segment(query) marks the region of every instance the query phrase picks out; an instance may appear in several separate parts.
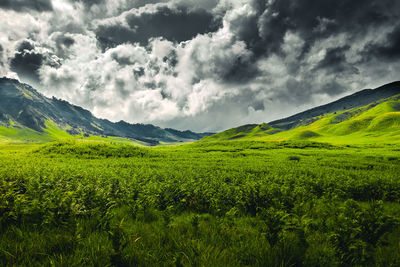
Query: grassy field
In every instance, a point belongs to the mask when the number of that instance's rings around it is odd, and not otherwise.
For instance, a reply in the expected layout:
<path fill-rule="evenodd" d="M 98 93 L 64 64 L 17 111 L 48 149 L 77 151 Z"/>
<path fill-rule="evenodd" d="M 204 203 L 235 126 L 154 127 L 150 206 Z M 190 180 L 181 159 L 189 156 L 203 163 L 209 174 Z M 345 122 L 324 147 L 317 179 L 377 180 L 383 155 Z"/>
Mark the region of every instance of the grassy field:
<path fill-rule="evenodd" d="M 36 145 L 0 145 L 0 265 L 11 266 L 254 266 L 400 266 L 400 145 L 376 145 L 338 146 L 309 142 L 258 142 L 254 141 L 200 142 L 185 145 L 148 148 L 119 143 L 70 141 Z"/>

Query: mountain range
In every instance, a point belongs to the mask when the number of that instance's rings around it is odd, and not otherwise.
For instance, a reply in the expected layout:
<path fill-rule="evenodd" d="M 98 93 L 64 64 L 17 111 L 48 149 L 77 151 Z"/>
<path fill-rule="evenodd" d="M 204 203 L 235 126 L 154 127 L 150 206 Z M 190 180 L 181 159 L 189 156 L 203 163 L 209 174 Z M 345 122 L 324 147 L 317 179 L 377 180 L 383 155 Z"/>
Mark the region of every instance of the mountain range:
<path fill-rule="evenodd" d="M 0 78 L 0 141 L 25 142 L 44 142 L 72 138 L 102 139 L 124 141 L 132 141 L 146 145 L 156 145 L 162 143 L 173 143 L 199 140 L 204 141 L 241 140 L 262 140 L 266 141 L 287 140 L 309 140 L 334 143 L 385 142 L 400 142 L 400 82 L 394 82 L 375 89 L 365 89 L 325 105 L 319 106 L 280 120 L 259 124 L 249 124 L 227 130 L 216 134 L 210 133 L 197 133 L 190 131 L 181 131 L 168 128 L 164 129 L 150 124 L 131 124 L 124 121 L 114 122 L 96 117 L 89 111 L 60 99 L 46 97 L 30 86 L 14 79 Z"/>
<path fill-rule="evenodd" d="M 250 124 L 230 129 L 202 139 L 202 141 L 241 140 L 303 140 L 307 139 L 309 140 L 336 143 L 341 143 L 400 142 L 400 82 L 398 81 L 380 87 L 375 89 L 366 89 L 340 99 L 325 105 L 319 106 L 283 119 L 261 124 Z"/>
<path fill-rule="evenodd" d="M 27 84 L 24 84 L 14 79 L 4 78 L 0 78 L 0 135 L 4 140 L 35 141 L 48 141 L 71 137 L 88 137 L 93 136 L 101 138 L 125 138 L 149 145 L 155 145 L 161 142 L 181 142 L 197 140 L 213 133 L 197 133 L 190 131 L 181 131 L 168 128 L 164 129 L 150 124 L 131 124 L 124 121 L 120 121 L 115 123 L 105 119 L 99 119 L 92 115 L 91 112 L 60 99 L 46 97 Z"/>

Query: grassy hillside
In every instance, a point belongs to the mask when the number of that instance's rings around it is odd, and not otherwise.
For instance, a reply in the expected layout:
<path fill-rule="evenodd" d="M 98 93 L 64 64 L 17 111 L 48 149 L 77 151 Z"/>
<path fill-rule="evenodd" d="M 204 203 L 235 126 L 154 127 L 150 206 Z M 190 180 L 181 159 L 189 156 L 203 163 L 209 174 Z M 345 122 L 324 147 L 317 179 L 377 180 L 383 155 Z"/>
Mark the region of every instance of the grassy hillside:
<path fill-rule="evenodd" d="M 23 126 L 17 123 L 10 121 L 8 126 L 0 126 L 0 144 L 26 144 L 33 143 L 38 144 L 51 142 L 58 141 L 71 141 L 78 140 L 91 141 L 112 142 L 127 143 L 141 145 L 148 145 L 148 143 L 136 140 L 134 141 L 130 139 L 119 137 L 104 137 L 93 135 L 89 136 L 83 133 L 79 134 L 72 135 L 67 132 L 66 129 L 62 129 L 53 122 L 51 121 L 45 121 L 45 127 L 40 132 Z"/>
<path fill-rule="evenodd" d="M 400 142 L 400 95 L 380 100 L 365 106 L 327 114 L 312 118 L 293 129 L 287 130 L 273 128 L 267 124 L 243 126 L 225 131 L 202 139 L 202 141 L 211 141 L 234 140 L 240 139 L 247 140 L 262 140 L 266 141 L 287 140 L 309 140 L 339 144 L 374 143 L 396 143 Z"/>
<path fill-rule="evenodd" d="M 124 121 L 120 121 L 116 123 L 103 119 L 96 118 L 89 111 L 59 99 L 46 97 L 27 84 L 22 84 L 16 80 L 5 78 L 0 78 L 0 127 L 2 127 L 0 133 L 0 141 L 25 142 L 42 142 L 70 137 L 72 135 L 99 136 L 117 136 L 136 140 L 140 143 L 146 143 L 150 145 L 156 145 L 165 142 L 172 143 L 186 141 L 194 141 L 211 134 L 209 133 L 196 133 L 189 131 L 182 131 L 171 129 L 165 129 L 149 124 L 131 124 Z M 48 125 L 50 121 L 53 125 Z"/>
<path fill-rule="evenodd" d="M 373 146 L 336 146 L 307 141 L 285 142 L 259 142 L 251 141 L 207 142 L 165 147 L 152 148 L 105 142 L 70 141 L 36 145 L 0 145 L 0 263 L 4 266 L 400 266 L 400 181 L 397 176 L 400 171 L 399 145 Z"/>
<path fill-rule="evenodd" d="M 349 109 L 358 108 L 368 105 L 386 98 L 389 98 L 394 96 L 400 94 L 400 81 L 390 83 L 382 86 L 375 89 L 365 89 L 332 102 L 324 105 L 315 107 L 311 109 L 296 114 L 289 117 L 270 122 L 269 123 L 272 127 L 281 129 L 285 130 L 289 130 L 299 126 L 304 123 L 308 123 L 314 120 L 312 119 L 326 114 L 344 111 Z"/>

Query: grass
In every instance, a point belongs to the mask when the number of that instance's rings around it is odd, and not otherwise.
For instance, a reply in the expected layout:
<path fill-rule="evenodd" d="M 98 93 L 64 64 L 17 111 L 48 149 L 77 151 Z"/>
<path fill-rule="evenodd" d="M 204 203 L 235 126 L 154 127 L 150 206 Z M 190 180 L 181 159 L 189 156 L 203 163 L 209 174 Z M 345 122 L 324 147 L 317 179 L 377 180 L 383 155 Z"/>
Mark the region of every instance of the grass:
<path fill-rule="evenodd" d="M 384 99 L 366 106 L 328 114 L 312 119 L 293 129 L 285 131 L 278 129 L 271 128 L 268 124 L 254 125 L 249 125 L 231 129 L 202 139 L 202 141 L 219 141 L 239 139 L 251 141 L 302 140 L 309 140 L 321 142 L 326 142 L 334 144 L 366 144 L 375 143 L 379 144 L 400 142 L 400 95 Z"/>
<path fill-rule="evenodd" d="M 146 143 L 139 141 L 126 138 L 118 137 L 104 137 L 92 135 L 90 136 L 85 136 L 83 133 L 79 135 L 70 135 L 66 130 L 68 126 L 64 127 L 65 129 L 60 128 L 57 124 L 49 120 L 45 122 L 45 126 L 42 132 L 39 132 L 22 126 L 15 123 L 16 122 L 11 121 L 7 127 L 3 126 L 0 126 L 0 144 L 24 144 L 28 143 L 37 144 L 42 144 L 50 142 L 59 141 L 59 142 L 79 140 L 82 141 L 93 141 L 110 143 L 111 142 L 140 145 L 146 145 Z"/>
<path fill-rule="evenodd" d="M 46 144 L 0 145 L 0 263 L 7 266 L 252 266 L 400 266 L 400 183 L 398 176 L 400 169 L 399 144 L 357 145 L 334 145 L 303 140 L 282 142 L 238 141 L 198 142 L 178 146 L 140 147 L 127 144 L 98 141 L 68 140 Z"/>

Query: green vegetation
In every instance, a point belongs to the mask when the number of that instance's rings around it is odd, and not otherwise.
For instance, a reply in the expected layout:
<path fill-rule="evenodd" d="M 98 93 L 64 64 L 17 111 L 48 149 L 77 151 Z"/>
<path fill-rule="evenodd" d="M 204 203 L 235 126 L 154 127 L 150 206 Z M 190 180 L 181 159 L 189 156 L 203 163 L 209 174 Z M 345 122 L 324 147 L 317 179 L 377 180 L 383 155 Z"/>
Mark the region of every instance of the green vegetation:
<path fill-rule="evenodd" d="M 347 145 L 338 146 L 307 141 L 273 142 L 243 141 L 215 142 L 199 142 L 177 146 L 164 146 L 152 148 L 100 141 L 68 141 L 37 145 L 0 145 L 0 264 L 7 266 L 252 266 L 400 266 L 400 179 L 400 148 L 399 144 L 385 145 Z M 321 134 L 319 129 L 309 129 L 301 138 L 316 138 L 313 133 Z M 369 125 L 382 125 L 379 121 Z"/>
<path fill-rule="evenodd" d="M 76 135 L 72 135 L 67 132 L 68 127 L 64 127 L 67 129 L 62 129 L 53 122 L 51 121 L 45 121 L 45 127 L 42 132 L 36 131 L 18 124 L 10 120 L 8 127 L 0 126 L 0 144 L 24 144 L 29 143 L 38 144 L 51 142 L 56 141 L 66 142 L 67 141 L 100 141 L 109 143 L 112 142 L 125 143 L 141 145 L 147 145 L 147 143 L 120 137 L 104 137 L 93 135 L 88 136 L 83 133 Z"/>
<path fill-rule="evenodd" d="M 244 140 L 253 140 L 257 141 L 262 140 L 266 141 L 287 140 L 308 140 L 338 144 L 345 144 L 396 143 L 400 143 L 400 95 L 378 101 L 363 107 L 350 109 L 338 112 L 326 114 L 322 116 L 312 118 L 302 122 L 299 122 L 299 126 L 287 131 L 279 129 L 273 128 L 267 124 L 255 125 L 249 125 L 231 129 L 202 139 L 204 141 L 212 141 L 235 140 L 239 139 Z"/>

